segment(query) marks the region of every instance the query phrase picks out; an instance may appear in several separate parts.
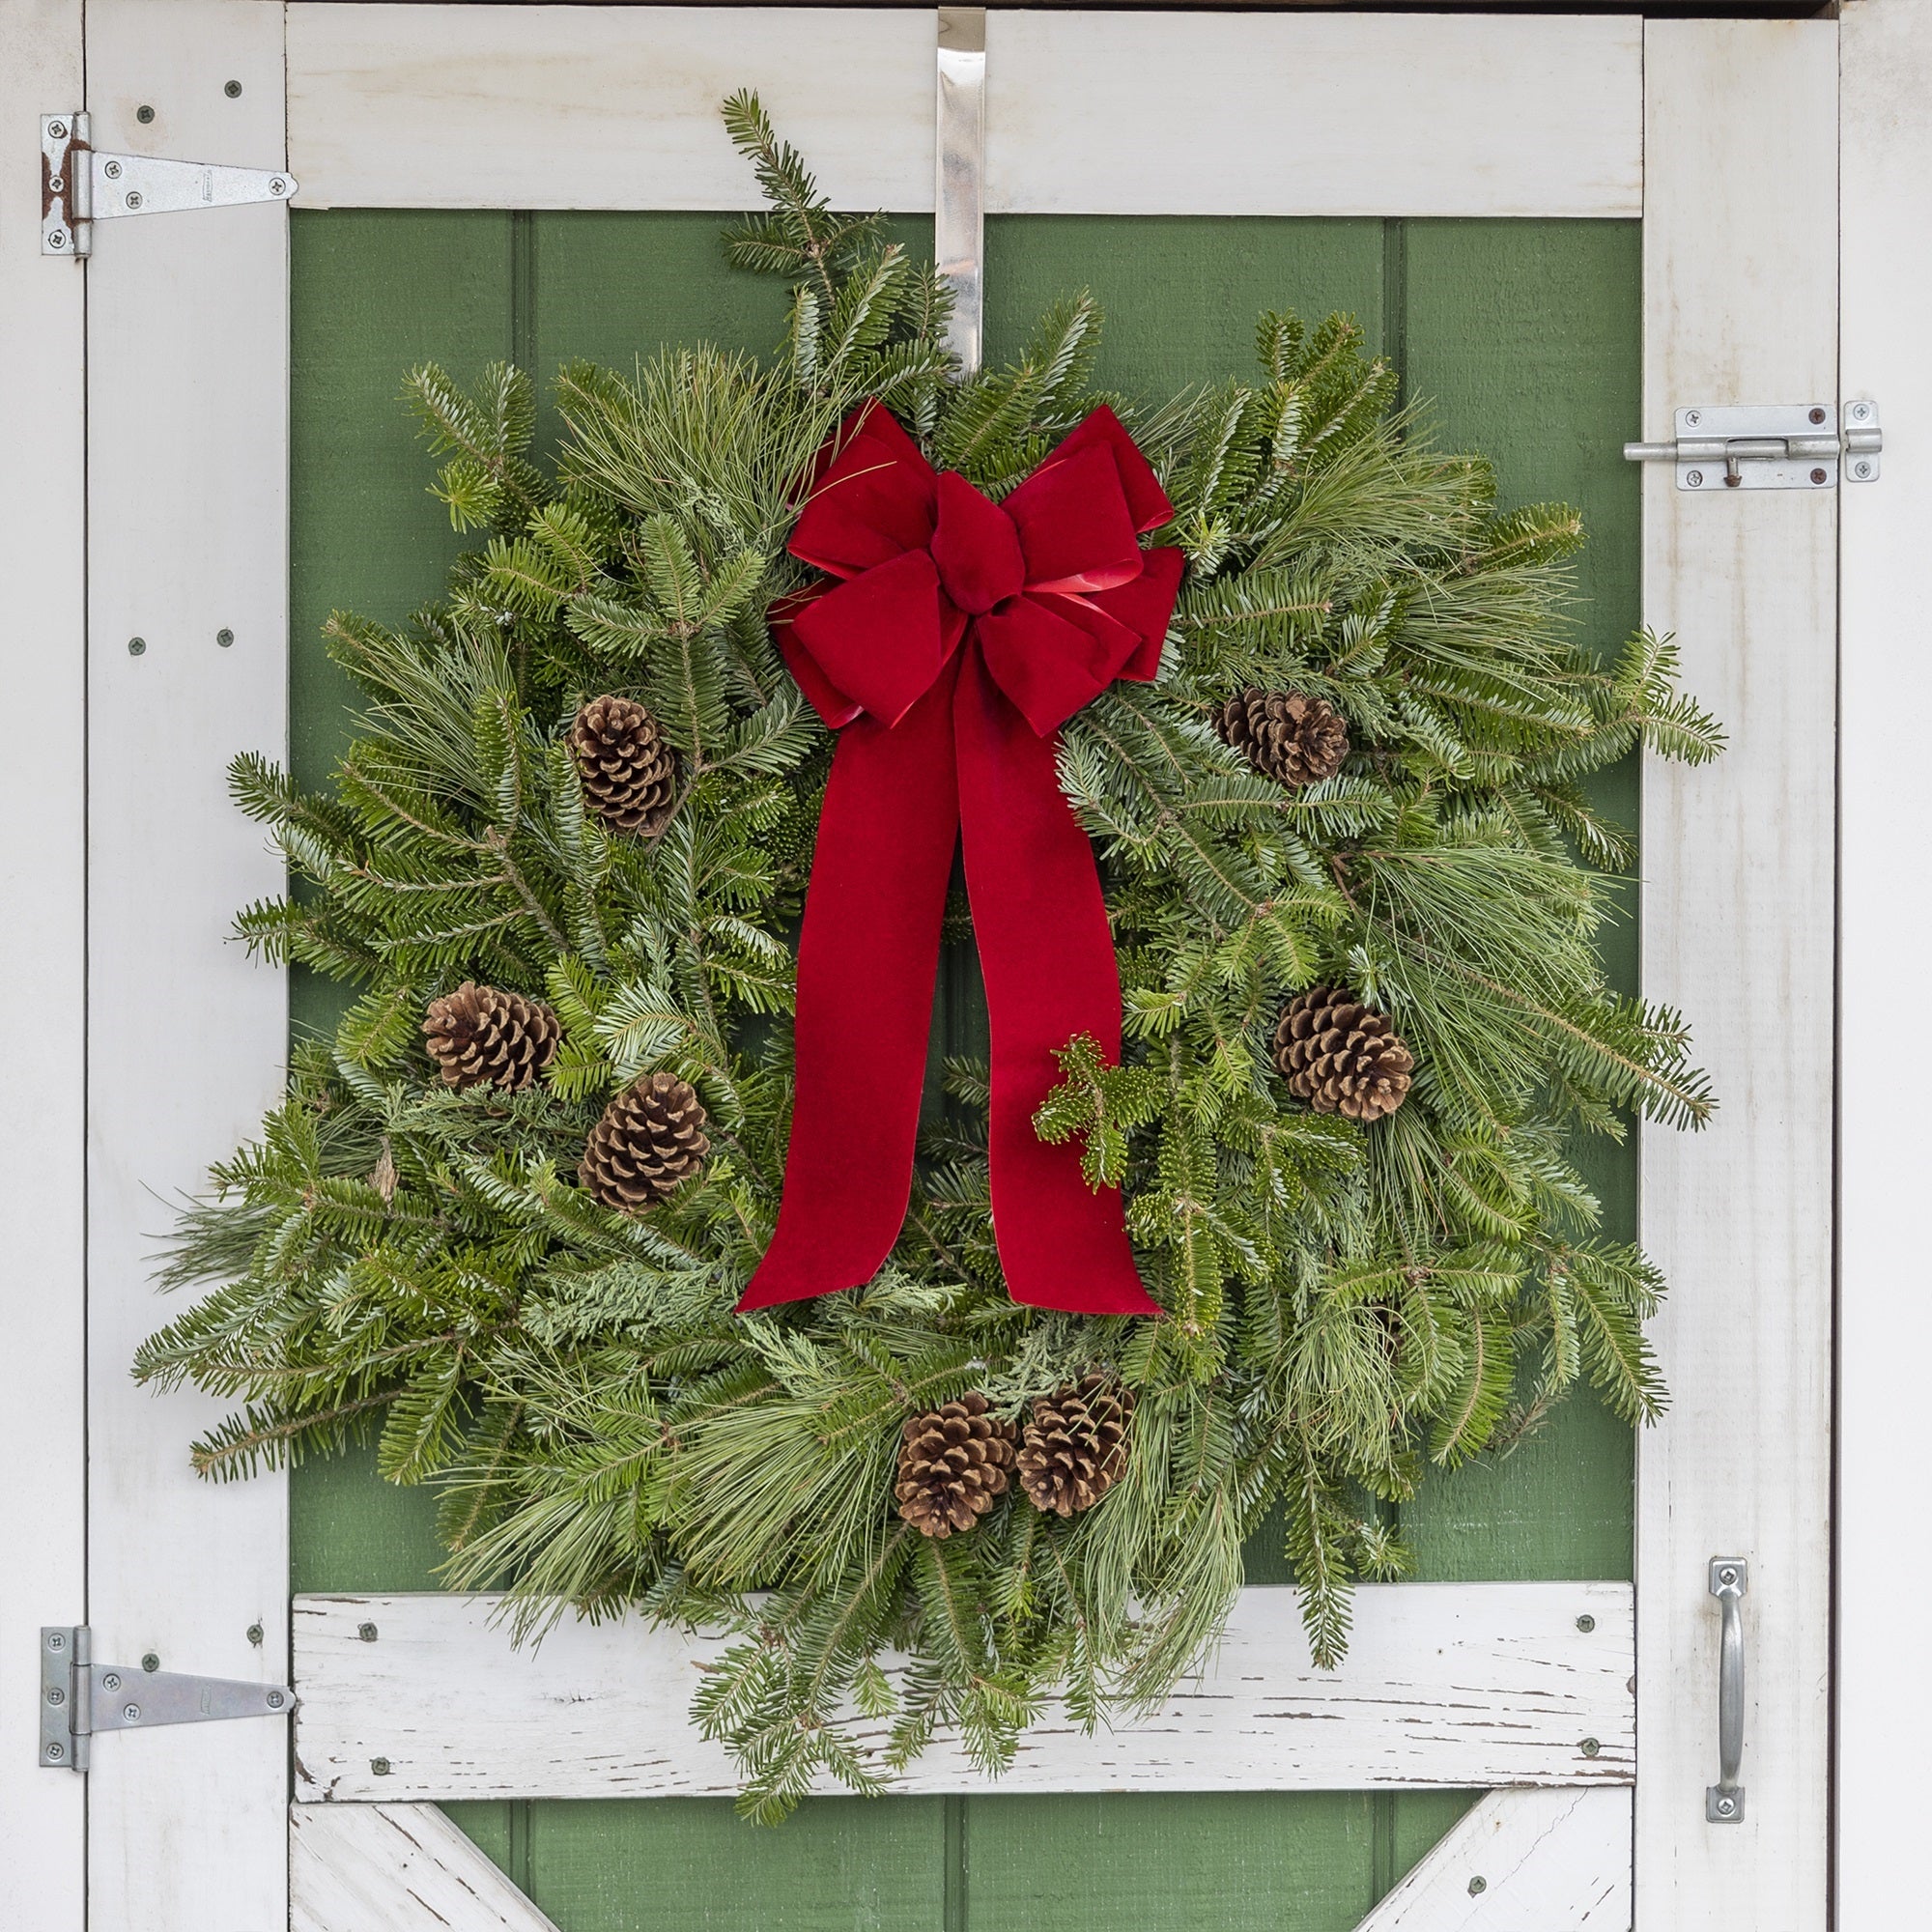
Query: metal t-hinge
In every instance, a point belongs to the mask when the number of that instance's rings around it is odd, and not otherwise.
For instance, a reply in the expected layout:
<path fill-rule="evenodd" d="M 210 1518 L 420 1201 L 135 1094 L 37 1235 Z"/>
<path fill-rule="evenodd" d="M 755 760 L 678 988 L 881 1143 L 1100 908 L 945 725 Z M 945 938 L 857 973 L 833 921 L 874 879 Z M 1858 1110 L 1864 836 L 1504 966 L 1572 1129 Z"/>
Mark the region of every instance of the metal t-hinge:
<path fill-rule="evenodd" d="M 262 1716 L 289 1716 L 298 1702 L 288 1687 L 211 1678 L 92 1662 L 88 1627 L 43 1627 L 41 1634 L 41 1765 L 84 1772 L 89 1768 L 90 1739 L 99 1733 Z"/>
<path fill-rule="evenodd" d="M 1662 442 L 1631 442 L 1623 445 L 1626 460 L 1673 462 L 1679 490 L 1731 488 L 1781 490 L 1825 488 L 1839 482 L 1841 464 L 1847 480 L 1865 483 L 1879 477 L 1882 441 L 1877 405 L 1867 399 L 1845 404 L 1841 425 L 1839 410 L 1826 405 L 1703 407 L 1675 412 L 1676 440 Z"/>
<path fill-rule="evenodd" d="M 91 252 L 95 220 L 294 198 L 298 185 L 289 173 L 93 151 L 88 113 L 79 111 L 42 117 L 43 253 L 86 258 Z"/>

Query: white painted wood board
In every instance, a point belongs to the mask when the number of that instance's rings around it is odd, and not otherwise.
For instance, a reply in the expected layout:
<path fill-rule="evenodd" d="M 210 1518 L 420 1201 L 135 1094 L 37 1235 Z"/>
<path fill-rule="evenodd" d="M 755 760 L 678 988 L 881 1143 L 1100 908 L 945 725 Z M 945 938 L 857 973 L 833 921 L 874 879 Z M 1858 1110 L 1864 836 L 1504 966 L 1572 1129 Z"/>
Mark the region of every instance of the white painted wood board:
<path fill-rule="evenodd" d="M 1243 1591 L 1213 1666 L 1142 1725 L 1091 1735 L 1051 1716 L 1023 1737 L 1013 1769 L 992 1784 L 943 1740 L 894 1788 L 909 1792 L 959 1791 L 1332 1789 L 1541 1783 L 1585 1786 L 1629 1783 L 1634 1766 L 1632 1588 L 1621 1582 L 1366 1585 L 1357 1592 L 1350 1655 L 1335 1673 L 1311 1665 L 1293 1590 L 1260 1586 Z M 514 1649 L 495 1597 L 427 1593 L 387 1597 L 298 1596 L 293 1606 L 298 1693 L 296 1796 L 298 1802 L 729 1795 L 741 1782 L 724 1749 L 699 1738 L 687 1719 L 697 1667 L 719 1645 L 637 1622 L 562 1622 L 538 1646 Z M 850 1733 L 861 1742 L 882 1738 L 885 1726 L 853 1719 Z"/>
<path fill-rule="evenodd" d="M 1487 1793 L 1359 1925 L 1356 1932 L 1628 1932 L 1632 1922 L 1632 1793 L 1627 1789 L 1527 1789 L 1516 1787 Z"/>
<path fill-rule="evenodd" d="M 1065 14 L 1013 10 L 988 18 L 987 201 L 988 213 L 1634 216 L 1641 208 L 1641 24 L 1634 19 L 1298 14 Z M 753 201 L 752 177 L 722 132 L 717 104 L 735 88 L 753 86 L 838 206 L 928 213 L 933 205 L 934 14 L 931 9 L 484 7 L 466 9 L 457 32 L 450 7 L 297 0 L 289 8 L 289 156 L 306 206 L 733 210 Z"/>
<path fill-rule="evenodd" d="M 0 1833 L 36 1854 L 11 1859 L 5 1909 L 36 1932 L 80 1932 L 84 1921 L 84 1788 L 80 1779 L 39 1767 L 39 1627 L 82 1620 L 85 1604 L 85 488 L 84 276 L 72 263 L 40 257 L 40 180 L 29 152 L 42 115 L 81 104 L 82 37 L 80 0 L 13 0 L 0 11 L 0 127 L 8 129 L 8 165 L 0 174 L 0 714 L 10 722 L 0 782 L 0 1051 L 11 1103 L 0 1111 L 0 1218 L 7 1230 L 9 1346 L 0 1358 L 0 1463 L 9 1473 L 0 1511 L 9 1561 L 0 1572 Z"/>
<path fill-rule="evenodd" d="M 290 1805 L 289 1810 L 290 1932 L 557 1932 L 557 1928 L 444 1814 L 431 1804 Z"/>
<path fill-rule="evenodd" d="M 1924 1402 L 1920 1368 L 1932 1347 L 1932 1308 L 1922 1264 L 1924 1175 L 1932 1164 L 1932 1132 L 1898 1068 L 1898 1015 L 1915 1008 L 1932 952 L 1932 896 L 1924 888 L 1932 813 L 1918 777 L 1925 758 L 1913 727 L 1932 699 L 1921 564 L 1932 521 L 1932 275 L 1923 242 L 1932 230 L 1932 12 L 1919 0 L 1859 0 L 1841 18 L 1841 354 L 1844 395 L 1877 401 L 1887 440 L 1878 483 L 1844 490 L 1841 500 L 1839 1370 L 1835 1921 L 1841 1932 L 1885 1932 L 1924 1913 L 1923 1821 L 1932 1791 L 1922 1746 L 1932 1727 L 1932 1654 L 1900 1612 L 1932 1597 L 1932 1549 L 1918 1530 L 1923 1486 L 1914 1451 Z"/>
<path fill-rule="evenodd" d="M 1826 1923 L 1833 1159 L 1835 511 L 1833 492 L 1678 492 L 1670 466 L 1650 465 L 1643 479 L 1645 621 L 1680 639 L 1687 686 L 1725 722 L 1731 746 L 1719 764 L 1694 771 L 1652 760 L 1644 769 L 1642 949 L 1645 992 L 1689 1013 L 1721 1107 L 1702 1135 L 1647 1129 L 1642 1138 L 1642 1236 L 1673 1289 L 1653 1334 L 1674 1400 L 1661 1425 L 1639 1433 L 1637 1582 L 1643 1766 L 1636 1796 L 1636 1918 L 1649 1927 L 1748 1925 L 1756 1932 L 1807 1932 Z M 1835 401 L 1837 26 L 1833 21 L 1648 23 L 1643 435 L 1667 438 L 1678 406 Z M 1744 1821 L 1707 1825 L 1703 1794 L 1718 1776 L 1718 1612 L 1707 1582 L 1712 1556 L 1748 1559 Z"/>
<path fill-rule="evenodd" d="M 237 1678 L 281 1678 L 286 1666 L 286 1487 L 278 1476 L 216 1488 L 191 1473 L 188 1441 L 230 1406 L 190 1394 L 158 1397 L 130 1381 L 133 1350 L 172 1311 L 153 1288 L 155 1257 L 177 1196 L 248 1135 L 280 1090 L 286 1028 L 284 974 L 251 963 L 228 934 L 238 906 L 282 888 L 283 867 L 225 796 L 226 760 L 243 749 L 282 755 L 285 738 L 288 320 L 285 209 L 273 204 L 99 223 L 88 275 L 89 526 L 89 1612 L 96 1659 Z M 259 1719 L 99 1738 L 89 1777 L 90 1925 L 152 1932 L 265 1932 L 286 1920 L 286 1726 Z M 96 146 L 261 167 L 283 167 L 282 11 L 248 0 L 89 0 L 88 90 Z"/>

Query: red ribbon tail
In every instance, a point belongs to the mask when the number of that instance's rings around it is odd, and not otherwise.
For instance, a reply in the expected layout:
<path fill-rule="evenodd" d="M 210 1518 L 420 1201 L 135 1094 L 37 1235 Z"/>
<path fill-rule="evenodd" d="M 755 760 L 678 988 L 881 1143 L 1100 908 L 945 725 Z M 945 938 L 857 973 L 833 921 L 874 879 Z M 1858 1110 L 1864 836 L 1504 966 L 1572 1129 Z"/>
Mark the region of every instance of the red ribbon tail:
<path fill-rule="evenodd" d="M 774 1239 L 737 1305 L 744 1312 L 860 1286 L 873 1278 L 897 1239 L 908 1205 L 947 888 L 959 822 L 951 707 L 956 673 L 950 667 L 894 728 L 863 716 L 839 736 L 821 818 L 801 937 L 798 969 L 795 1098 L 781 1209 Z"/>
<path fill-rule="evenodd" d="M 952 708 L 966 874 L 986 988 L 991 1033 L 991 1203 L 998 1247 L 1009 1293 L 1017 1302 L 1074 1313 L 1150 1316 L 1161 1313 L 1135 1270 L 1119 1189 L 1087 1186 L 1077 1146 L 1042 1144 L 1033 1126 L 1033 1115 L 1061 1076 L 1055 1053 L 1078 1033 L 1094 1036 L 1107 1059 L 1118 1062 L 1121 1042 L 1120 991 L 1115 952 L 1091 843 L 1058 786 L 1055 733 L 1040 738 L 990 679 L 978 650 L 968 648 Z"/>

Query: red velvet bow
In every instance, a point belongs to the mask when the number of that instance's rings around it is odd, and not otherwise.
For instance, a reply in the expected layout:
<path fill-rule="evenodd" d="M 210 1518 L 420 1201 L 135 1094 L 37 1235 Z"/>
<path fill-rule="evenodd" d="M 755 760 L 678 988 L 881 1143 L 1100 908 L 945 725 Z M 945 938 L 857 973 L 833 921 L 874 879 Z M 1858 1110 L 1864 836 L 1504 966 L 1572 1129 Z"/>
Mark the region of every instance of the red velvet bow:
<path fill-rule="evenodd" d="M 1054 1051 L 1084 1032 L 1118 1059 L 1122 1010 L 1114 949 L 1091 845 L 1056 782 L 1057 728 L 1117 678 L 1152 679 L 1180 581 L 1182 553 L 1137 542 L 1174 513 L 1151 468 L 1111 410 L 1097 409 L 998 505 L 952 471 L 937 474 L 889 412 L 873 401 L 822 452 L 789 549 L 834 579 L 773 609 L 773 630 L 794 677 L 828 724 L 841 729 L 820 824 L 799 953 L 795 1106 L 781 1211 L 774 1239 L 738 1306 L 747 1311 L 868 1282 L 894 1245 L 906 1212 L 946 893 L 955 840 L 961 838 L 991 1025 L 991 1206 L 1000 1259 L 1015 1301 L 1081 1313 L 1158 1314 L 1133 1265 L 1119 1190 L 1087 1187 L 1075 1147 L 1041 1144 L 1032 1117 L 1058 1076 Z"/>

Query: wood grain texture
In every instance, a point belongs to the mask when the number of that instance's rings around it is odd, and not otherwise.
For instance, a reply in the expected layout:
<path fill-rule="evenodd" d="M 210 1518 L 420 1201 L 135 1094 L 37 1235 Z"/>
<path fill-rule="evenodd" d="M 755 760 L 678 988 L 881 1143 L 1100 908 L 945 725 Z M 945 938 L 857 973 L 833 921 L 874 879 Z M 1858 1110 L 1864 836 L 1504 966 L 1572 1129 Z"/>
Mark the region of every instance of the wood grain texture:
<path fill-rule="evenodd" d="M 1508 1788 L 1489 1793 L 1361 1922 L 1358 1932 L 1630 1932 L 1632 1900 L 1632 1795 L 1627 1791 Z"/>
<path fill-rule="evenodd" d="M 130 1662 L 154 1651 L 167 1669 L 279 1681 L 286 1666 L 286 1487 L 277 1475 L 223 1490 L 192 1474 L 186 1445 L 227 1406 L 190 1394 L 159 1398 L 129 1380 L 133 1350 L 168 1312 L 153 1288 L 154 1257 L 176 1198 L 248 1134 L 279 1093 L 286 1020 L 283 975 L 252 964 L 228 936 L 237 906 L 282 889 L 283 867 L 227 800 L 223 768 L 237 751 L 283 752 L 286 680 L 286 212 L 267 204 L 101 224 L 88 276 L 89 524 L 89 1615 L 98 1660 Z M 286 1736 L 281 1722 L 257 1720 L 101 1739 L 89 1778 L 90 1924 L 151 1932 L 264 1932 L 286 1919 Z M 262 167 L 282 167 L 282 14 L 252 0 L 91 0 L 87 15 L 88 87 L 97 145 Z"/>
<path fill-rule="evenodd" d="M 1051 1716 L 1023 1737 L 1013 1769 L 989 1783 L 952 1743 L 940 1743 L 894 1788 L 907 1792 L 1120 1790 L 1317 1790 L 1540 1783 L 1585 1785 L 1628 1783 L 1634 1764 L 1631 1588 L 1619 1583 L 1367 1586 L 1358 1593 L 1350 1656 L 1334 1673 L 1311 1665 L 1293 1591 L 1260 1586 L 1243 1592 L 1212 1666 L 1143 1724 L 1090 1736 Z M 696 1735 L 686 1713 L 696 1671 L 717 1644 L 636 1623 L 562 1623 L 538 1646 L 515 1651 L 493 1597 L 429 1593 L 389 1597 L 304 1596 L 295 1599 L 298 1802 L 729 1795 L 739 1782 L 724 1750 Z M 854 1739 L 876 1741 L 885 1727 L 853 1719 Z"/>
<path fill-rule="evenodd" d="M 1674 1404 L 1639 1443 L 1638 1613 L 1643 1641 L 1639 1720 L 1645 1754 L 1636 1804 L 1636 1918 L 1648 1926 L 1744 1924 L 1759 1932 L 1807 1932 L 1825 1923 L 1831 1442 L 1835 519 L 1833 493 L 1678 492 L 1668 465 L 1645 466 L 1644 611 L 1647 623 L 1680 639 L 1687 686 L 1726 724 L 1731 748 L 1702 771 L 1655 762 L 1645 770 L 1643 936 L 1646 991 L 1690 1014 L 1721 1105 L 1701 1136 L 1643 1133 L 1643 1236 L 1674 1290 L 1653 1333 Z M 1833 22 L 1650 22 L 1647 28 L 1644 436 L 1669 436 L 1673 409 L 1707 402 L 1833 402 L 1835 374 L 1837 28 Z M 1713 1555 L 1749 1559 L 1744 1822 L 1707 1826 L 1703 1792 L 1718 1776 L 1718 1614 L 1706 1584 Z"/>
<path fill-rule="evenodd" d="M 1924 350 L 1932 323 L 1932 278 L 1919 239 L 1932 229 L 1932 11 L 1910 0 L 1863 0 L 1841 18 L 1841 342 L 1842 396 L 1877 400 L 1887 439 L 1881 480 L 1842 491 L 1840 551 L 1839 1311 L 1835 1922 L 1842 1932 L 1878 1932 L 1911 1915 L 1923 1892 L 1924 1776 L 1918 1747 L 1932 1728 L 1932 1650 L 1901 1635 L 1897 1607 L 1932 1596 L 1932 1548 L 1916 1530 L 1923 1487 L 1911 1447 L 1922 1404 L 1921 1370 L 1932 1344 L 1932 1302 L 1924 1293 L 1920 1215 L 1932 1139 L 1909 1083 L 1898 1079 L 1893 1015 L 1932 955 L 1932 898 L 1919 887 L 1932 814 L 1917 776 L 1923 760 L 1915 726 L 1932 701 L 1932 660 L 1925 651 L 1921 558 L 1932 517 L 1932 373 Z"/>
<path fill-rule="evenodd" d="M 1632 215 L 1641 205 L 1641 69 L 1638 26 L 1631 19 L 1082 14 L 1009 11 L 988 21 L 987 212 L 1329 215 Z M 932 209 L 934 19 L 928 9 L 760 9 L 755 35 L 731 9 L 509 6 L 470 9 L 453 35 L 446 7 L 297 0 L 289 8 L 291 160 L 307 207 L 712 209 L 745 206 L 752 185 L 718 123 L 717 103 L 735 87 L 753 86 L 838 206 Z M 1377 99 L 1375 138 L 1364 139 L 1363 101 Z"/>
<path fill-rule="evenodd" d="M 373 1804 L 332 1807 L 293 1805 L 289 1808 L 290 1932 L 558 1932 L 556 1927 L 453 1822 L 432 1804 Z"/>
<path fill-rule="evenodd" d="M 0 175 L 0 343 L 5 343 L 5 434 L 0 436 L 0 711 L 11 723 L 0 783 L 0 1052 L 12 1103 L 0 1115 L 0 1214 L 8 1231 L 10 1345 L 0 1363 L 0 1463 L 13 1473 L 4 1511 L 11 1560 L 0 1573 L 0 1817 L 6 1836 L 36 1851 L 11 1861 L 8 1910 L 37 1932 L 81 1932 L 85 1917 L 84 1782 L 39 1767 L 39 1631 L 42 1624 L 79 1621 L 85 1614 L 85 513 L 84 272 L 71 262 L 41 258 L 39 171 L 22 163 L 42 115 L 83 104 L 80 0 L 20 0 L 0 10 L 0 125 L 9 130 L 11 165 Z"/>

